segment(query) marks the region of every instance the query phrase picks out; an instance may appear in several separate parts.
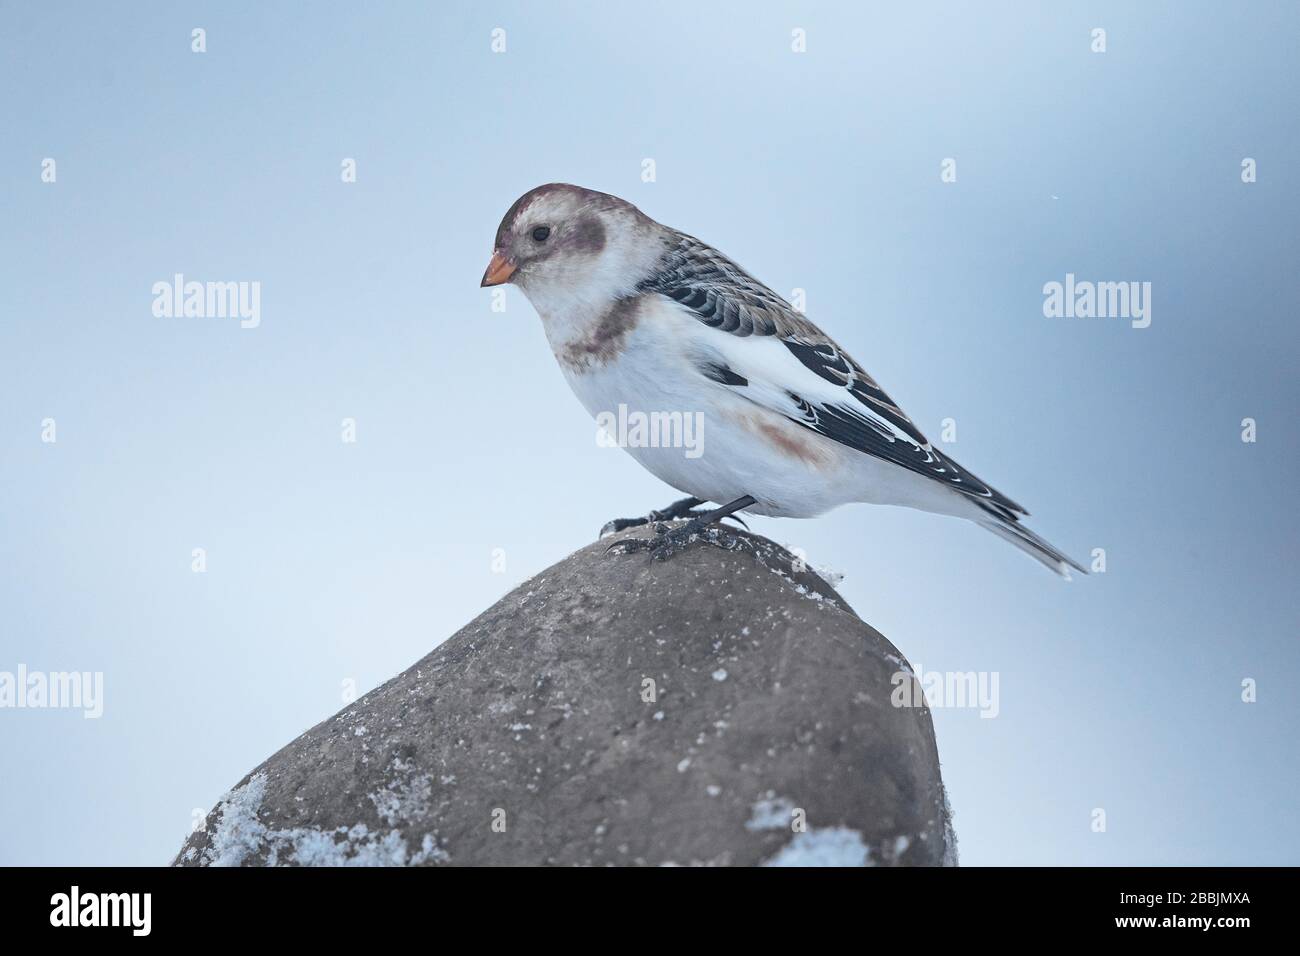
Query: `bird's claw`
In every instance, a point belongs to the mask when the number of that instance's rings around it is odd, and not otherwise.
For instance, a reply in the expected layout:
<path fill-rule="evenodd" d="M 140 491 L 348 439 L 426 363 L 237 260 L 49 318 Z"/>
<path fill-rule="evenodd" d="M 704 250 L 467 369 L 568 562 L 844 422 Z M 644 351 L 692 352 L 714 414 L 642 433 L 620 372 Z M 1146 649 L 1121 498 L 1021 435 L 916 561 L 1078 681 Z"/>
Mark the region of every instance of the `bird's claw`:
<path fill-rule="evenodd" d="M 614 534 L 632 527 L 638 527 L 650 524 L 659 524 L 665 521 L 674 520 L 678 517 L 685 518 L 694 518 L 706 513 L 701 509 L 693 509 L 676 515 L 660 511 L 652 511 L 646 516 L 634 518 L 619 518 L 608 521 L 600 530 L 598 538 L 602 538 L 610 534 Z"/>
<path fill-rule="evenodd" d="M 677 516 L 671 516 L 659 511 L 652 511 L 648 516 L 633 518 L 619 518 L 608 521 L 601 528 L 598 534 L 598 540 L 630 528 L 653 524 L 657 527 L 667 520 L 675 520 L 675 517 L 692 519 L 700 517 L 708 513 L 707 509 L 697 508 L 683 512 Z M 748 531 L 748 524 L 738 515 L 726 515 L 727 519 L 734 520 Z"/>
<path fill-rule="evenodd" d="M 609 552 L 621 555 L 637 552 L 648 552 L 653 560 L 667 560 L 684 550 L 698 535 L 701 528 L 689 520 L 686 524 L 672 528 L 662 523 L 655 523 L 653 527 L 656 536 L 649 538 L 627 538 L 611 546 Z"/>
<path fill-rule="evenodd" d="M 650 538 L 641 537 L 624 539 L 613 544 L 607 549 L 608 553 L 620 555 L 639 552 L 648 552 L 652 560 L 666 561 L 688 549 L 697 540 L 728 550 L 735 550 L 740 540 L 733 536 L 724 534 L 725 529 L 716 524 L 702 524 L 696 518 L 675 527 L 662 523 L 654 523 L 655 536 Z"/>
<path fill-rule="evenodd" d="M 648 519 L 644 518 L 621 518 L 617 519 L 612 519 L 604 524 L 601 528 L 598 534 L 598 539 L 617 533 L 630 527 L 636 527 L 647 523 Z"/>

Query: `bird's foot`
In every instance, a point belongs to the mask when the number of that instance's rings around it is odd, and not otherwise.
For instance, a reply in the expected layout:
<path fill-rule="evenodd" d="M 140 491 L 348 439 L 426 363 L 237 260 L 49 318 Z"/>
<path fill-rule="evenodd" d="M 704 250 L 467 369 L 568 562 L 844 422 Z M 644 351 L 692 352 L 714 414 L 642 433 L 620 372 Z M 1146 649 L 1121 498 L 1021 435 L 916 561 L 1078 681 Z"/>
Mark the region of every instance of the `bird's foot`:
<path fill-rule="evenodd" d="M 629 538 L 611 545 L 608 552 L 621 555 L 638 552 L 648 552 L 653 560 L 668 560 L 685 550 L 697 537 L 702 528 L 695 517 L 683 525 L 672 527 L 663 523 L 656 523 L 653 528 L 655 536 L 651 538 Z"/>
<path fill-rule="evenodd" d="M 609 520 L 600 530 L 598 537 L 602 538 L 630 528 L 643 526 L 649 524 L 659 524 L 666 520 L 672 520 L 672 516 L 667 516 L 660 512 L 651 512 L 649 515 L 635 518 L 622 518 Z M 680 517 L 693 518 L 705 512 L 696 509 L 681 513 Z"/>
<path fill-rule="evenodd" d="M 627 518 L 613 519 L 606 523 L 600 530 L 598 538 L 602 538 L 633 527 L 638 527 L 650 524 L 660 525 L 664 521 L 679 518 L 697 518 L 708 514 L 708 509 L 696 509 L 686 510 L 677 515 L 667 515 L 662 512 L 653 512 L 647 516 L 636 518 Z M 748 524 L 739 515 L 726 515 L 723 520 L 732 520 L 748 531 Z"/>
<path fill-rule="evenodd" d="M 610 546 L 609 553 L 620 555 L 639 552 L 648 552 L 652 560 L 666 561 L 685 551 L 698 540 L 726 550 L 735 550 L 742 545 L 743 539 L 731 533 L 724 527 L 714 522 L 704 520 L 704 516 L 699 515 L 680 525 L 673 527 L 660 522 L 654 524 L 655 537 L 649 538 L 627 538 Z"/>
<path fill-rule="evenodd" d="M 707 513 L 696 508 L 703 503 L 701 499 L 691 497 L 677 501 L 663 509 L 652 511 L 646 516 L 634 518 L 624 518 L 614 519 L 606 523 L 600 530 L 598 537 L 601 538 L 630 528 L 682 518 L 693 518 Z"/>

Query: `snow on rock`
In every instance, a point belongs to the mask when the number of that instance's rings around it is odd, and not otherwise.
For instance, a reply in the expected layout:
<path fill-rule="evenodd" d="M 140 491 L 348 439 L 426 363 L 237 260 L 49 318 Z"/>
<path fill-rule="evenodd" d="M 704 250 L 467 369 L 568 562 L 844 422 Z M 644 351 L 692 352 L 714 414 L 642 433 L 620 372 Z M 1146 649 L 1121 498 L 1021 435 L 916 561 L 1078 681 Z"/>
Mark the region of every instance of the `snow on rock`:
<path fill-rule="evenodd" d="M 218 805 L 219 824 L 211 839 L 211 845 L 206 855 L 206 863 L 215 866 L 238 866 L 252 853 L 256 852 L 265 836 L 266 828 L 256 817 L 265 791 L 266 773 L 257 773 L 247 783 L 229 792 Z"/>
<path fill-rule="evenodd" d="M 856 831 L 845 827 L 813 828 L 796 834 L 792 840 L 775 855 L 761 865 L 769 867 L 861 867 L 870 865 L 870 849 L 863 841 L 862 835 Z"/>
<path fill-rule="evenodd" d="M 269 827 L 257 817 L 266 791 L 267 774 L 261 771 L 229 793 L 218 804 L 210 848 L 202 854 L 201 861 L 204 865 L 221 867 L 242 865 L 255 855 L 265 854 L 264 865 L 291 864 L 309 866 L 399 866 L 448 861 L 450 857 L 435 844 L 431 835 L 424 835 L 420 850 L 412 854 L 398 830 L 375 834 L 363 823 L 327 831 L 309 827 L 299 827 L 282 830 Z M 187 863 L 194 856 L 182 856 Z"/>
<path fill-rule="evenodd" d="M 781 829 L 787 829 L 791 826 L 795 810 L 793 802 L 784 798 L 775 798 L 770 796 L 759 800 L 753 805 L 750 817 L 744 826 L 751 831 Z"/>
<path fill-rule="evenodd" d="M 959 867 L 958 843 L 953 824 L 954 814 L 951 807 L 946 787 L 942 787 L 942 809 L 941 813 L 944 829 L 944 852 L 941 862 L 944 867 Z"/>

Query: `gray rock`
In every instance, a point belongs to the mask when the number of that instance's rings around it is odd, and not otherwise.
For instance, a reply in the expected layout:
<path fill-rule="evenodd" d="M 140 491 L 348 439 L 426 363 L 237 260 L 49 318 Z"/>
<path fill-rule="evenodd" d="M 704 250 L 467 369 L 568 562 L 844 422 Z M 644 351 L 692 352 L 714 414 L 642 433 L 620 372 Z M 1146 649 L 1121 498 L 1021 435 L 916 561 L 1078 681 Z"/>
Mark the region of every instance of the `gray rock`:
<path fill-rule="evenodd" d="M 177 865 L 664 864 L 940 864 L 956 860 L 930 715 L 925 707 L 893 707 L 894 676 L 911 670 L 889 641 L 865 624 L 819 576 L 796 567 L 792 555 L 761 537 L 726 528 L 667 562 L 653 562 L 645 553 L 609 554 L 610 538 L 590 545 L 519 587 L 412 667 L 308 731 L 263 763 L 222 800 L 177 856 Z M 651 534 L 641 528 L 618 537 Z"/>

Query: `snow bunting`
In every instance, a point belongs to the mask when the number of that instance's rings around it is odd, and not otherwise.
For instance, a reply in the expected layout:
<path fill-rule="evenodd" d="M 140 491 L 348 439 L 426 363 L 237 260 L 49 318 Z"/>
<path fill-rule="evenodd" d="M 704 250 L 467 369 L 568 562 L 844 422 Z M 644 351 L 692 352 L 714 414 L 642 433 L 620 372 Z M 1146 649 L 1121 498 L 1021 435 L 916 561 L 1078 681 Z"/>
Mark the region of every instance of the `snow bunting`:
<path fill-rule="evenodd" d="M 604 531 L 686 516 L 689 522 L 671 529 L 658 524 L 659 537 L 645 545 L 659 557 L 670 556 L 710 524 L 737 512 L 808 518 L 850 502 L 900 505 L 967 519 L 1001 536 L 1061 575 L 1084 568 L 1020 523 L 1027 511 L 936 449 L 886 392 L 845 351 L 800 312 L 721 253 L 693 237 L 653 221 L 628 201 L 569 184 L 548 184 L 524 193 L 503 216 L 482 286 L 514 283 L 535 307 L 561 369 L 577 397 L 598 421 L 633 412 L 699 416 L 703 445 L 694 456 L 666 441 L 627 441 L 624 448 L 650 472 L 691 496 L 645 518 L 612 521 Z M 706 501 L 719 503 L 717 510 L 696 511 Z"/>

